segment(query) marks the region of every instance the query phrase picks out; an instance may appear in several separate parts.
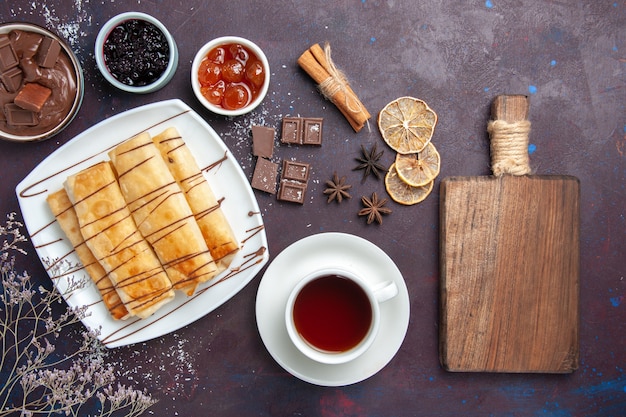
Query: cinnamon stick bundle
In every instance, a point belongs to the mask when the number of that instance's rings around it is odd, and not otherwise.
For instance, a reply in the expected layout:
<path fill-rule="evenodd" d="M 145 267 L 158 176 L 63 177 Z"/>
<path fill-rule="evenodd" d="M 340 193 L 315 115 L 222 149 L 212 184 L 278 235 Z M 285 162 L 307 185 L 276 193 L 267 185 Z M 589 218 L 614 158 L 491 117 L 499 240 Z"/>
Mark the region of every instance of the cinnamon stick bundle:
<path fill-rule="evenodd" d="M 303 70 L 309 74 L 318 85 L 318 87 L 323 96 L 331 101 L 341 112 L 351 125 L 355 132 L 359 132 L 371 116 L 365 107 L 351 88 L 343 72 L 337 69 L 331 58 L 331 48 L 327 42 L 323 50 L 318 44 L 314 44 L 300 56 L 297 62 Z"/>

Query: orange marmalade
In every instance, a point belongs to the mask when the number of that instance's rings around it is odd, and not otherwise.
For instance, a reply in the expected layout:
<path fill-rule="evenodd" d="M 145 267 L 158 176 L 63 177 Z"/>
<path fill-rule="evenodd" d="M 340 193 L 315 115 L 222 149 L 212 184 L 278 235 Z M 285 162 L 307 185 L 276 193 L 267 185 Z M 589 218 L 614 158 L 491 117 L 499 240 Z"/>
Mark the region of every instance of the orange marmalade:
<path fill-rule="evenodd" d="M 210 102 L 227 110 L 236 110 L 245 107 L 257 98 L 262 88 L 266 75 L 262 63 L 256 54 L 246 47 L 238 43 L 230 43 L 217 46 L 208 52 L 200 64 L 198 72 L 198 78 L 202 95 Z"/>

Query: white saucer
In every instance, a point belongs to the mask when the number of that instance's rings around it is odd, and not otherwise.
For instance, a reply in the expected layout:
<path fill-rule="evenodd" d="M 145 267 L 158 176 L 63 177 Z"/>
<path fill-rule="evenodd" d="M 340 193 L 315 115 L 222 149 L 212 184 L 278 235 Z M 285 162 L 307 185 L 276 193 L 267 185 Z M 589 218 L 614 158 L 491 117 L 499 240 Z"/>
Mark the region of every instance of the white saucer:
<path fill-rule="evenodd" d="M 357 236 L 341 233 L 321 233 L 304 238 L 294 243 L 282 251 L 269 265 L 259 285 L 256 303 L 256 315 L 258 328 L 262 339 L 270 354 L 282 367 L 293 375 L 307 382 L 323 386 L 341 386 L 356 383 L 368 378 L 378 372 L 392 359 L 399 349 L 405 337 L 409 322 L 410 306 L 407 288 L 401 273 L 391 258 L 371 242 Z M 399 291 L 398 296 L 380 305 L 381 319 L 380 331 L 369 350 L 357 359 L 347 363 L 335 365 L 324 364 L 313 361 L 298 351 L 288 336 L 284 318 L 284 311 L 289 293 L 299 279 L 313 270 L 330 266 L 339 267 L 343 266 L 359 273 L 366 280 L 375 283 L 392 279 L 396 282 Z"/>

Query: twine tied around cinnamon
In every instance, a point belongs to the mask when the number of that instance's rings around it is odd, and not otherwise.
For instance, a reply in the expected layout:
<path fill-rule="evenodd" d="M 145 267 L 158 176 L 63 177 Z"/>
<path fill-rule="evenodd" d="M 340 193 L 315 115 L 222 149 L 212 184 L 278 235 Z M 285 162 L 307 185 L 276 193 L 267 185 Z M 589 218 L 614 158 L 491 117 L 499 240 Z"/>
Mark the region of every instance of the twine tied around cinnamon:
<path fill-rule="evenodd" d="M 345 74 L 337 68 L 331 56 L 331 50 L 330 45 L 326 43 L 323 50 L 317 43 L 313 45 L 302 54 L 298 59 L 298 63 L 302 68 L 306 72 L 313 78 L 318 85 L 318 89 L 323 96 L 337 106 L 337 107 L 346 118 L 354 130 L 357 132 L 361 130 L 371 116 L 365 107 L 351 88 Z"/>
<path fill-rule="evenodd" d="M 487 129 L 490 135 L 490 140 L 491 162 L 493 174 L 498 177 L 507 174 L 518 176 L 529 174 L 531 170 L 529 163 L 528 147 L 529 141 L 529 134 L 531 125 L 530 121 L 526 120 L 517 121 L 512 123 L 502 120 L 493 120 L 488 123 Z"/>
<path fill-rule="evenodd" d="M 331 56 L 331 47 L 327 42 L 324 46 L 324 52 L 328 65 L 327 69 L 329 74 L 329 77 L 318 85 L 318 88 L 320 92 L 325 98 L 330 100 L 336 94 L 341 91 L 345 96 L 345 108 L 354 113 L 362 112 L 363 106 L 361 102 L 348 92 L 349 83 L 347 78 L 341 70 L 337 68 Z"/>

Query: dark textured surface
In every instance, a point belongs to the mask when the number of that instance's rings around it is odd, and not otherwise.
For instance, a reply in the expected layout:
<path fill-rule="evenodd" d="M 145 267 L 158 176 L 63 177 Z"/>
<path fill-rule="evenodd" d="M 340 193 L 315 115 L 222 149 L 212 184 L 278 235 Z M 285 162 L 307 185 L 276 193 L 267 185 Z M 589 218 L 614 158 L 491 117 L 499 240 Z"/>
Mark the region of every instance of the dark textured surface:
<path fill-rule="evenodd" d="M 0 213 L 19 212 L 14 188 L 21 179 L 53 150 L 90 126 L 124 110 L 163 99 L 180 98 L 199 112 L 219 132 L 250 178 L 253 170 L 249 125 L 262 124 L 279 129 L 283 116 L 324 117 L 324 141 L 322 147 L 277 146 L 272 160 L 290 158 L 311 164 L 308 194 L 304 206 L 278 202 L 275 196 L 256 192 L 266 225 L 271 259 L 296 240 L 318 232 L 339 231 L 360 235 L 378 245 L 393 258 L 406 279 L 411 302 L 411 316 L 407 337 L 395 358 L 379 373 L 356 385 L 338 388 L 317 387 L 294 378 L 273 361 L 258 335 L 254 314 L 255 297 L 261 274 L 229 302 L 186 328 L 153 341 L 112 351 L 109 357 L 122 375 L 162 400 L 148 414 L 156 416 L 226 415 L 415 416 L 502 415 L 619 416 L 626 410 L 626 283 L 624 279 L 626 113 L 626 4 L 622 1 L 385 1 L 193 1 L 68 2 L 47 0 L 38 2 L 16 1 L 0 3 L 0 21 L 28 21 L 46 26 L 68 39 L 84 67 L 86 89 L 84 103 L 76 120 L 63 132 L 47 142 L 26 144 L 0 143 Z M 358 215 L 361 195 L 385 194 L 383 183 L 371 177 L 361 184 L 361 171 L 352 171 L 361 146 L 378 142 L 386 165 L 393 161 L 393 152 L 382 142 L 373 117 L 370 128 L 355 134 L 336 108 L 318 94 L 310 78 L 296 66 L 296 58 L 312 44 L 330 41 L 337 66 L 344 70 L 365 106 L 374 116 L 387 102 L 406 94 L 423 99 L 438 113 L 439 121 L 433 139 L 442 157 L 441 176 L 489 175 L 489 157 L 486 125 L 492 99 L 499 94 L 530 94 L 531 163 L 537 174 L 567 174 L 581 180 L 581 367 L 571 375 L 454 374 L 445 372 L 438 363 L 438 181 L 432 195 L 419 206 L 406 207 L 390 203 L 393 213 L 384 217 L 383 225 L 368 224 Z M 92 48 L 99 27 L 112 15 L 129 9 L 147 12 L 162 20 L 175 37 L 180 51 L 180 65 L 173 80 L 157 93 L 137 97 L 112 89 L 97 72 Z M 190 90 L 189 73 L 194 53 L 205 42 L 220 35 L 239 35 L 253 40 L 266 52 L 272 68 L 270 91 L 262 105 L 254 113 L 229 120 L 203 111 Z M 339 205 L 327 203 L 322 191 L 334 172 L 347 176 L 353 198 Z M 32 248 L 17 266 L 42 282 L 48 279 Z"/>

